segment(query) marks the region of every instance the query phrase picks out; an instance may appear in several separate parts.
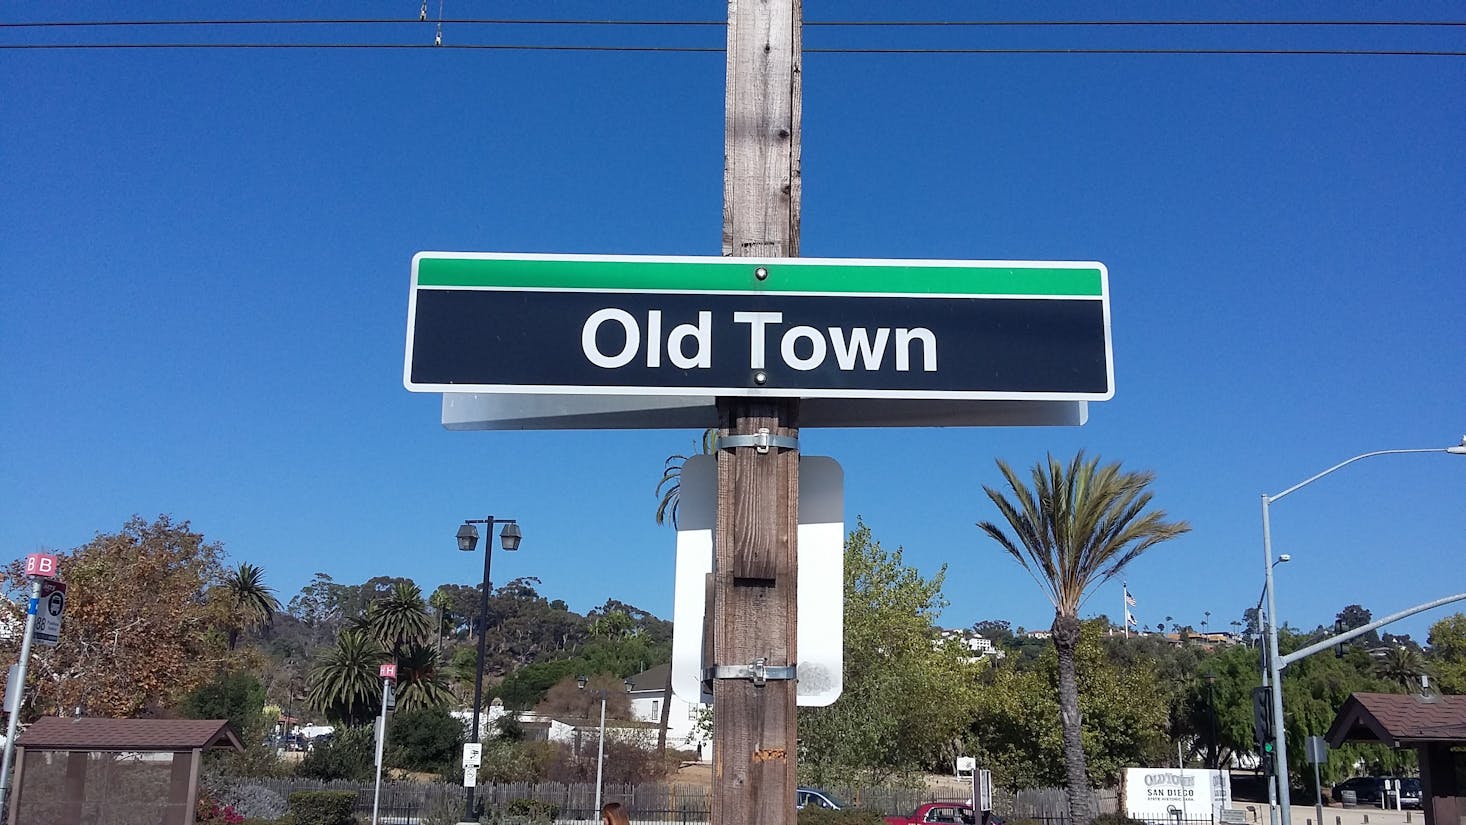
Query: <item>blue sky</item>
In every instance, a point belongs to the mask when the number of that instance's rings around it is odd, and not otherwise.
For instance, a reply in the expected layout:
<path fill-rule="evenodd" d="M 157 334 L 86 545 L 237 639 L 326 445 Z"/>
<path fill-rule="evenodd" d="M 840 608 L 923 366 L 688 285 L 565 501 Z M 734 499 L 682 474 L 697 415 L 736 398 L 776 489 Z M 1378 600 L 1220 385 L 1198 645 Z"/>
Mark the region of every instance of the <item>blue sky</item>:
<path fill-rule="evenodd" d="M 480 563 L 452 546 L 458 521 L 493 514 L 522 522 L 523 550 L 495 556 L 496 580 L 538 575 L 545 594 L 585 611 L 612 596 L 670 617 L 674 534 L 651 520 L 664 456 L 694 448 L 695 431 L 459 433 L 440 428 L 438 396 L 408 394 L 401 384 L 410 259 L 417 250 L 715 255 L 720 253 L 724 60 L 721 54 L 386 50 L 0 50 L 0 380 L 0 548 L 9 555 L 76 546 L 138 514 L 185 517 L 238 560 L 257 562 L 286 599 L 319 570 L 347 583 L 382 574 L 411 576 L 423 585 L 476 581 Z M 1357 452 L 1455 445 L 1465 431 L 1466 57 L 1408 57 L 807 54 L 804 66 L 803 255 L 814 257 L 1100 260 L 1110 268 L 1117 393 L 1077 429 L 806 430 L 802 446 L 845 465 L 847 511 L 928 575 L 947 564 L 948 626 L 994 617 L 1046 628 L 1053 613 L 1024 572 L 978 534 L 975 522 L 996 517 L 980 486 L 998 483 L 995 457 L 1020 465 L 1080 449 L 1157 473 L 1156 502 L 1195 531 L 1142 557 L 1127 573 L 1140 619 L 1225 627 L 1258 597 L 1262 576 L 1259 500 Z M 1295 560 L 1278 571 L 1281 618 L 1311 628 L 1352 602 L 1381 614 L 1466 589 L 1466 457 L 1416 455 L 1372 458 L 1312 486 L 1273 508 L 1274 546 Z M 810 30 L 805 45 L 1466 49 L 1462 30 Z M 0 44 L 171 41 L 425 42 L 430 26 L 265 31 L 0 29 Z M 484 29 L 448 24 L 445 41 L 721 45 L 722 31 Z M 806 5 L 806 19 L 972 19 L 969 3 Z M 1379 18 L 1378 5 L 1241 3 L 1226 8 L 1243 19 Z M 603 4 L 450 4 L 448 16 L 607 17 Z M 618 6 L 621 17 L 717 20 L 726 6 L 705 2 Z M 6 8 L 0 21 L 97 19 L 92 3 Z M 416 16 L 417 3 L 315 4 L 318 17 Z M 1112 17 L 1217 19 L 1215 7 L 1132 2 Z M 210 3 L 209 17 L 298 17 L 298 4 Z M 174 4 L 109 6 L 115 18 L 160 19 L 188 13 Z M 1449 3 L 1392 6 L 1397 19 L 1444 19 Z M 1100 589 L 1085 609 L 1119 615 L 1119 582 Z M 991 3 L 980 9 L 986 19 L 1031 18 L 1028 4 Z M 1046 19 L 1093 19 L 1092 7 L 1053 5 Z M 1420 639 L 1440 610 L 1403 625 Z"/>

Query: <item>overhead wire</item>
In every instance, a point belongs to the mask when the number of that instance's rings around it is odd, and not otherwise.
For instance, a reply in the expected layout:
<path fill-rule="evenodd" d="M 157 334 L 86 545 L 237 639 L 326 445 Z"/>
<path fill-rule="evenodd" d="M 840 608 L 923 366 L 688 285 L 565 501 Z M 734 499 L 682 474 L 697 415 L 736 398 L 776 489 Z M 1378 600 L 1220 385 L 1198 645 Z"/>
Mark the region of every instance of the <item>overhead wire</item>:
<path fill-rule="evenodd" d="M 94 43 L 0 44 L 0 50 L 109 50 L 189 49 L 378 50 L 443 49 L 505 51 L 687 53 L 725 53 L 725 47 L 544 44 L 444 44 L 394 43 L 231 43 L 178 42 L 174 43 Z M 1420 57 L 1466 57 L 1466 50 L 1382 49 L 1281 49 L 1167 48 L 951 48 L 849 47 L 823 48 L 802 48 L 804 54 L 895 55 L 1100 55 L 1373 56 Z"/>
<path fill-rule="evenodd" d="M 240 42 L 0 43 L 0 50 L 198 49 L 357 49 L 390 50 L 422 48 L 449 48 L 461 50 L 569 52 L 723 53 L 724 46 L 510 43 L 457 43 L 445 46 L 442 40 L 443 23 L 491 26 L 723 27 L 724 20 L 634 20 L 523 18 L 445 18 L 441 0 L 433 44 L 348 42 Z M 1466 57 L 1466 50 L 1414 48 L 1337 48 L 1033 47 L 815 46 L 802 49 L 807 54 L 894 55 L 1186 55 Z M 1466 28 L 1466 21 L 1442 20 L 813 20 L 802 23 L 805 27 L 868 28 L 978 28 L 982 27 L 1027 28 L 1129 27 L 1200 28 L 1280 27 L 1329 28 Z M 52 21 L 0 22 L 0 30 L 49 29 L 195 27 L 252 27 L 410 25 L 427 21 L 428 0 L 423 0 L 417 21 L 404 18 L 302 18 Z"/>

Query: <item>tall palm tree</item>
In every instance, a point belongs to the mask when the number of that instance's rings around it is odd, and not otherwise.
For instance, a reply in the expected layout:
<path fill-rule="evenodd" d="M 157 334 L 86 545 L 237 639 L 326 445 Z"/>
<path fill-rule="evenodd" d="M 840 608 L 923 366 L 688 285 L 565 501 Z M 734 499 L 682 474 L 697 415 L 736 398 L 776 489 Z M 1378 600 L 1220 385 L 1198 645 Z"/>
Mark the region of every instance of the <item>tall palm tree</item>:
<path fill-rule="evenodd" d="M 370 721 L 379 707 L 381 690 L 377 668 L 385 660 L 385 651 L 376 639 L 363 632 L 348 629 L 341 632 L 334 647 L 327 650 L 308 676 L 307 701 L 330 719 L 350 725 L 359 725 Z"/>
<path fill-rule="evenodd" d="M 1001 491 L 985 486 L 984 490 L 1013 532 L 1013 538 L 994 522 L 984 521 L 977 525 L 1029 572 L 1056 608 L 1050 635 L 1058 656 L 1058 685 L 1066 781 L 1072 825 L 1088 825 L 1097 813 L 1083 750 L 1075 664 L 1075 653 L 1081 629 L 1077 611 L 1091 588 L 1109 579 L 1150 547 L 1190 531 L 1187 522 L 1167 522 L 1164 511 L 1148 509 L 1152 496 L 1147 490 L 1154 477 L 1150 472 L 1123 473 L 1118 462 L 1099 467 L 1097 459 L 1086 459 L 1081 450 L 1067 466 L 1051 456 L 1031 469 L 1031 490 L 1005 461 L 996 462 L 1014 496 L 1011 502 Z"/>
<path fill-rule="evenodd" d="M 437 611 L 437 627 L 436 650 L 441 657 L 442 642 L 445 623 L 452 601 L 447 592 L 439 588 L 428 598 L 428 604 Z"/>
<path fill-rule="evenodd" d="M 386 596 L 373 602 L 368 612 L 367 622 L 379 644 L 392 650 L 394 657 L 405 643 L 425 640 L 432 626 L 432 621 L 427 611 L 427 605 L 418 586 L 410 582 L 398 581 Z"/>
<path fill-rule="evenodd" d="M 661 498 L 655 514 L 655 524 L 662 525 L 669 523 L 676 528 L 680 501 L 680 479 L 683 463 L 692 456 L 675 454 L 668 457 L 664 463 L 664 473 L 656 488 L 656 494 Z M 716 455 L 718 432 L 716 428 L 709 428 L 703 432 L 701 440 L 701 452 L 692 455 Z"/>
<path fill-rule="evenodd" d="M 272 588 L 264 584 L 262 568 L 248 563 L 241 563 L 238 568 L 225 572 L 223 585 L 232 604 L 232 617 L 228 638 L 228 646 L 231 650 L 235 648 L 242 630 L 268 626 L 281 606 Z"/>

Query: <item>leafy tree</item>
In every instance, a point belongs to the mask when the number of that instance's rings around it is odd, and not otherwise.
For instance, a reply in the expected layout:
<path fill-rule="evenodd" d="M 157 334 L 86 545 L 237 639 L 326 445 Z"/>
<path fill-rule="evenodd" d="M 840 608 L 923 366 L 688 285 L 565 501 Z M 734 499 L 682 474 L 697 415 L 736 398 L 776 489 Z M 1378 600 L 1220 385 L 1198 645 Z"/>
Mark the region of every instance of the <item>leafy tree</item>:
<path fill-rule="evenodd" d="M 311 627 L 322 627 L 330 632 L 337 630 L 347 615 L 345 604 L 349 587 L 335 582 L 329 574 L 316 572 L 311 583 L 305 586 L 287 605 L 287 612 L 305 625 Z"/>
<path fill-rule="evenodd" d="M 656 524 L 661 525 L 669 523 L 676 528 L 680 503 L 680 478 L 683 465 L 691 455 L 716 455 L 718 430 L 710 427 L 703 432 L 700 445 L 700 452 L 687 455 L 675 454 L 665 459 L 663 475 L 656 488 L 656 493 L 659 497 L 659 503 L 655 515 Z"/>
<path fill-rule="evenodd" d="M 193 531 L 187 521 L 177 523 L 163 514 L 151 523 L 135 515 L 115 534 L 101 534 L 59 558 L 59 578 L 68 584 L 66 622 L 58 645 L 33 650 L 23 715 L 29 719 L 43 714 L 129 717 L 170 706 L 221 671 L 234 668 L 239 656 L 226 649 L 230 607 L 223 598 L 211 598 L 211 590 L 223 582 L 222 546 Z M 20 561 L 5 570 L 2 582 L 14 614 L 29 594 Z"/>
<path fill-rule="evenodd" d="M 1083 722 L 1082 734 L 1091 784 L 1104 786 L 1117 782 L 1125 765 L 1160 764 L 1171 751 L 1166 731 L 1169 706 L 1165 683 L 1153 659 L 1147 656 L 1116 657 L 1105 643 L 1106 621 L 1093 620 L 1084 623 L 1075 653 L 1078 661 L 1079 699 Z M 971 731 L 979 761 L 995 770 L 995 779 L 1004 787 L 1048 787 L 1062 784 L 1065 779 L 1059 703 L 1057 699 L 1058 655 L 1051 645 L 1036 663 L 1026 663 L 1009 656 L 991 671 L 977 695 L 975 719 Z"/>
<path fill-rule="evenodd" d="M 1439 688 L 1444 692 L 1454 694 L 1466 694 L 1466 614 L 1457 613 L 1431 625 L 1427 639 L 1429 646 L 1427 660 L 1434 672 Z"/>
<path fill-rule="evenodd" d="M 983 489 L 1003 516 L 1016 539 L 992 522 L 980 522 L 978 526 L 1029 571 L 1055 606 L 1055 618 L 1051 631 L 1058 661 L 1057 685 L 1064 746 L 1063 750 L 1071 820 L 1077 825 L 1088 825 L 1097 810 L 1085 760 L 1074 653 L 1080 637 L 1078 607 L 1091 587 L 1108 580 L 1150 547 L 1190 531 L 1186 522 L 1166 522 L 1163 510 L 1147 511 L 1152 497 L 1148 490 L 1154 474 L 1123 472 L 1117 462 L 1099 468 L 1097 459 L 1085 460 L 1082 450 L 1066 467 L 1051 456 L 1031 470 L 1033 489 L 1029 489 L 1004 460 L 997 463 L 1015 498 L 1012 502 L 1001 492 L 985 485 Z"/>
<path fill-rule="evenodd" d="M 266 700 L 264 687 L 254 675 L 243 672 L 218 673 L 210 682 L 198 687 L 184 698 L 179 707 L 184 716 L 194 719 L 227 719 L 246 746 L 251 746 L 262 740 L 275 720 L 269 717 L 264 711 Z"/>
<path fill-rule="evenodd" d="M 1336 620 L 1342 624 L 1342 629 L 1346 631 L 1368 624 L 1373 621 L 1371 611 L 1357 604 L 1351 604 L 1342 609 L 1336 616 Z M 1372 630 L 1358 637 L 1368 649 L 1380 645 L 1378 630 Z"/>
<path fill-rule="evenodd" d="M 944 642 L 933 622 L 947 604 L 942 595 L 945 567 L 928 580 L 903 561 L 902 550 L 886 551 L 861 521 L 845 543 L 844 586 L 844 671 L 842 696 L 830 707 L 802 709 L 799 715 L 800 770 L 803 780 L 819 784 L 877 784 L 888 781 L 906 781 L 923 768 L 931 766 L 967 728 L 976 699 L 977 677 L 984 665 L 971 661 L 969 651 L 959 642 Z"/>
<path fill-rule="evenodd" d="M 332 721 L 352 725 L 366 724 L 375 716 L 380 705 L 381 686 L 378 680 L 378 666 L 386 660 L 385 652 L 375 639 L 359 631 L 345 630 L 339 635 L 336 646 L 326 652 L 309 676 L 308 701 Z"/>
<path fill-rule="evenodd" d="M 400 709 L 390 717 L 386 762 L 396 767 L 419 772 L 434 772 L 446 777 L 456 775 L 461 756 L 462 745 L 465 739 L 463 723 L 443 708 L 426 708 L 404 709 Z"/>
<path fill-rule="evenodd" d="M 576 661 L 566 659 L 552 661 L 532 663 L 513 672 L 492 691 L 492 695 L 501 698 L 507 708 L 516 709 L 528 709 L 539 703 L 554 685 L 579 672 Z"/>
<path fill-rule="evenodd" d="M 228 571 L 224 576 L 223 586 L 233 607 L 235 618 L 229 629 L 228 645 L 231 650 L 235 648 L 241 630 L 265 627 L 271 623 L 280 606 L 278 599 L 274 595 L 274 590 L 264 583 L 262 567 L 242 562 L 236 569 Z"/>
<path fill-rule="evenodd" d="M 346 781 L 365 782 L 373 780 L 375 768 L 375 731 L 371 724 L 337 730 L 329 740 L 314 745 L 299 764 L 296 771 L 299 776 L 327 781 Z"/>
<path fill-rule="evenodd" d="M 608 673 L 597 673 L 588 677 L 587 687 L 580 690 L 576 677 L 568 677 L 555 684 L 535 707 L 537 713 L 569 719 L 590 720 L 593 724 L 599 719 L 601 690 L 606 692 L 606 713 L 608 719 L 630 719 L 630 700 L 622 679 Z"/>

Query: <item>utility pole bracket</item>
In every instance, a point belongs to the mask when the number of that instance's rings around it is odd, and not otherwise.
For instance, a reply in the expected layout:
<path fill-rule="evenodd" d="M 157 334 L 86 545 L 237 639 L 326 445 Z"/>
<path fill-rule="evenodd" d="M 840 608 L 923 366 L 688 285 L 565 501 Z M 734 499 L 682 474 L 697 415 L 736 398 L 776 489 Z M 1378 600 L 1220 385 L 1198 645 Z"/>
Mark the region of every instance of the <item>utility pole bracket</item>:
<path fill-rule="evenodd" d="M 703 672 L 704 681 L 723 679 L 750 679 L 755 686 L 761 687 L 769 680 L 781 681 L 786 680 L 795 680 L 797 676 L 797 665 L 768 666 L 765 659 L 760 658 L 748 665 L 729 666 L 725 665 L 705 668 Z"/>
<path fill-rule="evenodd" d="M 781 449 L 799 449 L 799 439 L 795 437 L 773 434 L 767 428 L 761 428 L 753 435 L 731 435 L 718 437 L 717 444 L 718 449 L 728 449 L 753 446 L 759 454 L 767 454 L 771 447 Z"/>

